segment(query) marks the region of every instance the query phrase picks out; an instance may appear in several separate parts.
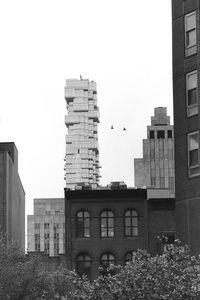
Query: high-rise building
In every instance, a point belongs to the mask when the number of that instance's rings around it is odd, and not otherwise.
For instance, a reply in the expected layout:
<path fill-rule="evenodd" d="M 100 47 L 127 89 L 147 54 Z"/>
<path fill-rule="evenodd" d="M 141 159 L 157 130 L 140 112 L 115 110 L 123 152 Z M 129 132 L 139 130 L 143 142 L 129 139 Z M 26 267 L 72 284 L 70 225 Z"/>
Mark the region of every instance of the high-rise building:
<path fill-rule="evenodd" d="M 23 250 L 25 249 L 25 192 L 22 185 L 18 172 L 18 152 L 14 142 L 8 143 L 0 143 L 0 235 L 2 235 L 6 238 L 8 238 L 19 242 L 20 245 Z"/>
<path fill-rule="evenodd" d="M 87 185 L 93 188 L 98 187 L 99 181 L 99 157 L 98 134 L 99 112 L 97 104 L 97 96 L 96 83 L 87 79 L 66 79 L 65 96 L 68 114 L 65 118 L 65 123 L 68 129 L 68 133 L 66 136 L 66 145 L 65 166 L 65 179 L 67 188 L 74 190 L 77 185 Z"/>
<path fill-rule="evenodd" d="M 155 189 L 169 189 L 173 197 L 174 194 L 174 154 L 173 125 L 170 125 L 170 118 L 167 114 L 167 107 L 158 107 L 154 109 L 154 116 L 151 117 L 151 125 L 147 127 L 147 139 L 143 139 L 143 158 L 138 158 L 134 159 L 134 170 L 135 186 L 139 188 L 144 187 Z"/>
<path fill-rule="evenodd" d="M 200 116 L 199 112 L 200 94 L 200 67 L 199 63 L 200 51 L 200 40 L 199 36 L 200 18 L 200 0 L 172 0 L 172 15 L 173 37 L 173 90 L 174 112 L 174 128 L 175 150 L 175 184 L 177 220 L 177 237 L 189 245 L 193 253 L 200 253 L 200 143 Z"/>
<path fill-rule="evenodd" d="M 27 230 L 28 252 L 41 252 L 48 255 L 52 257 L 61 254 L 65 254 L 65 220 L 64 203 L 64 199 L 60 198 L 45 198 L 41 199 L 34 199 L 34 215 L 27 215 Z"/>

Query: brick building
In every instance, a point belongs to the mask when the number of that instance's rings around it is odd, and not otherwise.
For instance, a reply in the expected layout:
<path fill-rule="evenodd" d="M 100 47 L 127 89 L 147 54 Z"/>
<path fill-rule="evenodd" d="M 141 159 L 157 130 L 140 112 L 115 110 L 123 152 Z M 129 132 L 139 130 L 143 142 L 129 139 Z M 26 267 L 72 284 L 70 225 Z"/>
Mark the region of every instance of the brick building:
<path fill-rule="evenodd" d="M 174 198 L 151 199 L 147 199 L 147 189 L 129 189 L 114 185 L 109 189 L 87 190 L 78 190 L 72 191 L 65 189 L 66 236 L 66 252 L 67 268 L 74 269 L 80 274 L 86 273 L 92 279 L 96 278 L 99 273 L 99 266 L 106 266 L 110 263 L 123 264 L 131 258 L 132 252 L 138 249 L 147 249 L 150 253 L 155 254 L 162 251 L 162 242 L 156 237 L 164 235 L 168 237 L 171 242 L 175 236 L 175 222 L 174 217 L 175 211 Z"/>
<path fill-rule="evenodd" d="M 22 185 L 18 172 L 18 152 L 16 146 L 12 141 L 8 143 L 0 143 L 0 234 L 4 234 L 3 235 L 19 242 L 22 249 L 25 249 L 25 192 Z"/>
<path fill-rule="evenodd" d="M 173 36 L 173 89 L 174 111 L 174 128 L 175 150 L 175 186 L 177 219 L 177 236 L 185 243 L 189 245 L 193 253 L 200 253 L 200 170 L 200 158 L 199 147 L 200 121 L 199 109 L 200 95 L 200 68 L 199 63 L 200 47 L 200 17 L 199 13 L 200 5 L 200 0 L 172 0 L 172 14 Z"/>

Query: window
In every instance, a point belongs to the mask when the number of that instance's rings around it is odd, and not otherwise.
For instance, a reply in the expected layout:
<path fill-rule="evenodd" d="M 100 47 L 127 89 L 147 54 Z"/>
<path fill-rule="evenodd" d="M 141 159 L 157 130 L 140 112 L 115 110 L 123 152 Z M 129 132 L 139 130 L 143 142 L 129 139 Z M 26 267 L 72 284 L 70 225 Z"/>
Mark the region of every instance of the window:
<path fill-rule="evenodd" d="M 157 133 L 157 138 L 160 139 L 164 139 L 165 138 L 165 134 L 164 130 L 158 130 Z"/>
<path fill-rule="evenodd" d="M 76 271 L 78 274 L 78 275 L 82 276 L 83 274 L 87 275 L 87 276 L 90 280 L 91 276 L 91 260 L 90 256 L 86 253 L 87 254 L 83 253 L 82 253 L 78 255 L 76 259 Z"/>
<path fill-rule="evenodd" d="M 150 131 L 150 139 L 154 139 L 154 131 Z"/>
<path fill-rule="evenodd" d="M 174 244 L 175 240 L 176 233 L 174 232 L 162 232 L 161 239 L 162 237 L 162 243 L 164 250 L 167 250 L 168 245 L 173 244 Z"/>
<path fill-rule="evenodd" d="M 172 130 L 168 130 L 168 138 L 172 138 Z"/>
<path fill-rule="evenodd" d="M 191 13 L 186 15 L 185 16 L 185 55 L 188 56 L 195 54 L 197 51 L 197 45 L 196 28 L 196 13 L 195 11 Z"/>
<path fill-rule="evenodd" d="M 187 116 L 189 117 L 198 113 L 198 105 L 197 88 L 197 72 L 196 70 L 192 72 L 186 74 L 186 92 L 187 110 Z"/>
<path fill-rule="evenodd" d="M 38 251 L 40 251 L 40 234 L 35 234 L 35 249 L 36 253 Z"/>
<path fill-rule="evenodd" d="M 132 261 L 134 253 L 136 253 L 134 251 L 130 251 L 126 253 L 124 259 L 125 263 L 131 261 Z"/>
<path fill-rule="evenodd" d="M 85 238 L 89 238 L 90 236 L 90 214 L 86 210 L 82 210 L 78 212 L 77 211 L 76 218 L 76 236 L 80 238 L 81 237 Z"/>
<path fill-rule="evenodd" d="M 44 223 L 44 229 L 50 230 L 49 229 L 49 223 Z"/>
<path fill-rule="evenodd" d="M 188 134 L 188 167 L 189 177 L 196 176 L 194 175 L 199 175 L 199 132 L 195 132 Z"/>
<path fill-rule="evenodd" d="M 105 210 L 101 213 L 100 217 L 101 237 L 114 237 L 114 213 L 110 210 Z"/>
<path fill-rule="evenodd" d="M 111 264 L 115 264 L 115 257 L 112 253 L 108 252 L 101 254 L 100 262 L 101 270 L 100 268 L 100 273 L 102 276 L 106 276 L 110 273 L 111 275 L 112 271 L 108 271 L 108 269 Z"/>
<path fill-rule="evenodd" d="M 133 210 L 134 209 L 130 209 L 126 211 L 124 215 L 125 232 L 125 236 L 128 237 L 138 236 L 138 215 L 137 211 Z"/>

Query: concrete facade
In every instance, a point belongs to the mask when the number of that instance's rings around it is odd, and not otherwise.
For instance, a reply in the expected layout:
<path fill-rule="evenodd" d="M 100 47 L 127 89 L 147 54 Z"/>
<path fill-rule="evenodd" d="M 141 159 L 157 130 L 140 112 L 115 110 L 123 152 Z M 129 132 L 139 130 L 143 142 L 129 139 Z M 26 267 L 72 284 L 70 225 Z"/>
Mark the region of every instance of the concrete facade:
<path fill-rule="evenodd" d="M 34 215 L 27 215 L 27 229 L 28 253 L 41 252 L 50 256 L 50 257 L 57 256 L 65 253 L 65 220 L 64 199 L 60 198 L 47 198 L 43 199 L 34 199 Z"/>
<path fill-rule="evenodd" d="M 173 240 L 175 237 L 175 198 L 147 199 L 147 189 L 123 189 L 83 190 L 72 191 L 65 189 L 66 234 L 66 252 L 67 268 L 74 269 L 80 274 L 84 271 L 93 281 L 99 274 L 99 266 L 102 265 L 102 258 L 109 254 L 112 259 L 113 256 L 115 264 L 124 264 L 133 251 L 140 249 L 146 249 L 152 254 L 160 253 L 163 249 L 163 242 L 157 237 L 167 236 L 171 236 Z M 80 226 L 83 226 L 83 231 L 80 230 Z M 106 223 L 106 217 L 110 220 Z M 85 215 L 85 219 L 81 217 Z M 85 263 L 86 272 L 84 268 Z"/>
<path fill-rule="evenodd" d="M 199 151 L 200 147 L 199 143 L 200 139 L 200 117 L 199 113 L 200 93 L 200 69 L 199 65 L 200 45 L 200 17 L 199 13 L 200 5 L 200 0 L 172 0 L 172 18 L 173 40 L 173 90 L 174 112 L 175 163 L 175 179 L 176 203 L 177 235 L 183 242 L 189 245 L 193 253 L 200 253 L 200 170 L 200 155 Z"/>
<path fill-rule="evenodd" d="M 138 158 L 134 159 L 134 168 L 135 186 L 138 188 L 144 187 L 158 189 L 168 189 L 173 198 L 174 196 L 174 177 L 175 179 L 174 170 L 174 134 L 173 125 L 170 125 L 170 118 L 167 114 L 167 108 L 163 107 L 158 107 L 154 109 L 154 115 L 151 119 L 151 125 L 147 127 L 147 139 L 143 139 L 143 158 Z"/>
<path fill-rule="evenodd" d="M 22 185 L 18 172 L 18 152 L 15 144 L 11 142 L 12 143 L 0 143 L 0 233 L 7 238 L 15 240 L 19 242 L 22 248 L 25 249 L 25 192 Z"/>
<path fill-rule="evenodd" d="M 99 183 L 99 157 L 98 134 L 99 112 L 97 104 L 97 94 L 96 83 L 92 81 L 80 79 L 66 79 L 65 93 L 66 105 L 68 114 L 65 118 L 65 123 L 68 129 L 68 133 L 66 136 L 66 154 L 64 159 L 65 161 L 65 180 L 67 188 L 74 190 L 77 185 L 89 185 L 93 188 L 97 187 Z"/>

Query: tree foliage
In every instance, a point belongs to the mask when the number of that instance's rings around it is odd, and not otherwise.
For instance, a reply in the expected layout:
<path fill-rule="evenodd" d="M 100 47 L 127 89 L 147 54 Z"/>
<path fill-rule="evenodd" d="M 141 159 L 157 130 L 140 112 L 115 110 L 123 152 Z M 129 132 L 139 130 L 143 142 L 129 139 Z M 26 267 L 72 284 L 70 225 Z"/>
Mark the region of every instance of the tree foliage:
<path fill-rule="evenodd" d="M 134 253 L 132 261 L 128 262 L 125 266 L 110 266 L 107 276 L 100 276 L 93 282 L 89 282 L 86 277 L 79 277 L 74 271 L 70 271 L 63 268 L 53 272 L 42 271 L 40 259 L 36 257 L 28 256 L 23 253 L 15 242 L 7 243 L 0 241 L 0 299 L 23 300 L 34 300 L 45 299 L 50 300 L 54 299 L 67 300 L 103 300 L 156 299 L 172 300 L 187 299 L 200 299 L 200 258 L 191 256 L 188 246 L 173 245 L 169 245 L 162 255 L 156 256 L 152 256 L 144 250 L 139 250 Z"/>

